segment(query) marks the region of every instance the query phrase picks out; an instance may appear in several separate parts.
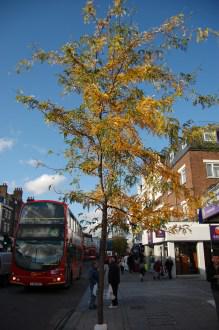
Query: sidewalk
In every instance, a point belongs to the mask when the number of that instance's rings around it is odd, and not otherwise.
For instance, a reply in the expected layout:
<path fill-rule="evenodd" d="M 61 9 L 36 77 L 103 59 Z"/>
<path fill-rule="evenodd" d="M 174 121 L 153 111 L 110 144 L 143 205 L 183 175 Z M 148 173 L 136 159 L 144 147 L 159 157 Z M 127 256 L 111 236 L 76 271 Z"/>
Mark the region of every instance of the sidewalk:
<path fill-rule="evenodd" d="M 106 300 L 104 302 L 104 319 L 107 324 L 109 330 L 171 330 L 175 329 L 180 330 L 186 330 L 190 329 L 195 330 L 215 330 L 219 328 L 214 299 L 208 282 L 200 280 L 196 278 L 179 278 L 170 280 L 166 278 L 159 280 L 153 280 L 150 273 L 146 275 L 144 282 L 140 282 L 138 273 L 125 273 L 121 278 L 118 297 L 120 306 L 116 309 L 108 309 L 110 302 Z M 93 330 L 94 326 L 97 322 L 97 314 L 96 310 L 88 310 L 89 291 L 87 290 L 81 300 L 75 312 L 72 314 L 63 330 Z"/>

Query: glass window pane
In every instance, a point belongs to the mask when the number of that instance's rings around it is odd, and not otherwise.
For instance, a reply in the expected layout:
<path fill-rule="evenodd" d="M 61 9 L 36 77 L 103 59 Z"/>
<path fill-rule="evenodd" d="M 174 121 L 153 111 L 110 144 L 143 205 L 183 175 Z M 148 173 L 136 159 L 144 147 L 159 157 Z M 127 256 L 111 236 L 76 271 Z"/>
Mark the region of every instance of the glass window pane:
<path fill-rule="evenodd" d="M 184 184 L 186 181 L 186 170 L 187 169 L 183 168 L 180 173 L 181 177 L 181 184 Z"/>
<path fill-rule="evenodd" d="M 212 169 L 212 164 L 208 163 L 210 164 L 206 164 L 207 176 L 208 177 L 212 177 L 213 176 Z"/>
<path fill-rule="evenodd" d="M 218 165 L 214 164 L 213 168 L 214 176 L 215 177 L 219 177 L 219 163 Z"/>

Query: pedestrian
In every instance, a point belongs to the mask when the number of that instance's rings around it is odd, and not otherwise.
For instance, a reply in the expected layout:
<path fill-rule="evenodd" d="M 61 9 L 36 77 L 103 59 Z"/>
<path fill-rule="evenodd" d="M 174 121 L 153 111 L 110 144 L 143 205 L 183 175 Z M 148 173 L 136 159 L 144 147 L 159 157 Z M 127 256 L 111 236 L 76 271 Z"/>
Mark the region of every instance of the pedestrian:
<path fill-rule="evenodd" d="M 154 280 L 159 279 L 160 279 L 161 269 L 161 262 L 159 259 L 155 261 L 153 269 L 154 271 L 153 278 Z"/>
<path fill-rule="evenodd" d="M 151 272 L 154 272 L 154 267 L 155 259 L 152 253 L 151 252 L 149 259 L 149 268 Z"/>
<path fill-rule="evenodd" d="M 113 256 L 110 260 L 109 265 L 108 277 L 108 281 L 109 285 L 111 285 L 113 293 L 113 298 L 110 306 L 108 307 L 110 308 L 114 308 L 118 307 L 118 288 L 120 281 L 120 270 L 119 266 L 116 261 L 114 257 Z"/>
<path fill-rule="evenodd" d="M 124 274 L 125 265 L 124 256 L 122 256 L 120 260 L 119 266 L 120 265 L 121 274 Z"/>
<path fill-rule="evenodd" d="M 139 257 L 139 269 L 140 277 L 140 281 L 143 281 L 146 270 L 145 269 L 145 258 L 143 254 L 141 253 Z"/>
<path fill-rule="evenodd" d="M 125 271 L 129 271 L 128 262 L 128 255 L 125 255 L 124 258 L 124 269 Z"/>
<path fill-rule="evenodd" d="M 139 272 L 139 270 L 140 260 L 138 255 L 137 254 L 134 258 L 134 272 Z"/>
<path fill-rule="evenodd" d="M 127 259 L 128 266 L 130 274 L 131 273 L 132 273 L 134 269 L 134 256 L 130 253 Z"/>
<path fill-rule="evenodd" d="M 104 264 L 104 284 L 107 284 L 108 280 L 108 276 L 109 266 L 109 260 L 106 258 L 105 257 Z"/>
<path fill-rule="evenodd" d="M 98 282 L 98 265 L 96 261 L 93 261 L 91 265 L 91 267 L 89 271 L 89 276 L 90 292 L 90 296 L 89 309 L 96 309 L 96 298 Z"/>
<path fill-rule="evenodd" d="M 172 279 L 172 274 L 173 262 L 171 258 L 172 257 L 168 257 L 168 258 L 165 263 L 165 268 L 168 274 L 169 279 Z"/>
<path fill-rule="evenodd" d="M 109 262 L 108 258 L 105 258 L 104 263 L 104 296 L 107 297 L 108 289 L 108 276 L 109 266 Z"/>
<path fill-rule="evenodd" d="M 211 287 L 213 291 L 219 289 L 219 256 L 213 256 L 211 260 L 211 262 L 209 272 L 209 278 L 211 283 Z"/>

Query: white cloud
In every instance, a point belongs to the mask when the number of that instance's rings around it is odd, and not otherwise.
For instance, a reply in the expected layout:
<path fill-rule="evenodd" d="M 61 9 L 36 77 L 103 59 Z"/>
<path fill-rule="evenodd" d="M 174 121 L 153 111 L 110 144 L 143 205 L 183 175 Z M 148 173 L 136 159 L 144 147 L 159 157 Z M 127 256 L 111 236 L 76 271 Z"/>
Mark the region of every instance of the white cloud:
<path fill-rule="evenodd" d="M 15 143 L 14 140 L 6 138 L 0 138 L 0 152 L 2 152 L 8 149 L 11 149 Z"/>
<path fill-rule="evenodd" d="M 60 184 L 64 182 L 66 178 L 62 175 L 57 175 L 59 174 L 53 175 L 44 174 L 34 180 L 29 181 L 24 184 L 24 188 L 29 192 L 32 194 L 37 195 L 39 195 L 47 192 L 50 190 L 51 186 L 56 187 Z"/>
<path fill-rule="evenodd" d="M 43 165 L 43 162 L 39 160 L 34 159 L 30 159 L 28 160 L 21 160 L 19 161 L 21 165 L 22 164 L 26 164 L 36 168 Z"/>

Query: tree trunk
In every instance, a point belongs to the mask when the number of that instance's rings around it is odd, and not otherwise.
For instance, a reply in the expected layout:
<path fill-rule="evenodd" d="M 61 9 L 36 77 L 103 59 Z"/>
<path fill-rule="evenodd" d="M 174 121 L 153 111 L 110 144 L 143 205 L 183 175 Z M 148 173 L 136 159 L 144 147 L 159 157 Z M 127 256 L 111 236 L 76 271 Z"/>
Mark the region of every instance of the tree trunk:
<path fill-rule="evenodd" d="M 98 300 L 98 305 L 97 314 L 98 324 L 103 324 L 104 320 L 103 309 L 103 303 L 104 283 L 104 264 L 106 247 L 107 233 L 107 202 L 105 202 L 103 206 L 102 217 L 102 228 L 101 233 L 100 250 L 99 269 L 99 281 Z"/>

